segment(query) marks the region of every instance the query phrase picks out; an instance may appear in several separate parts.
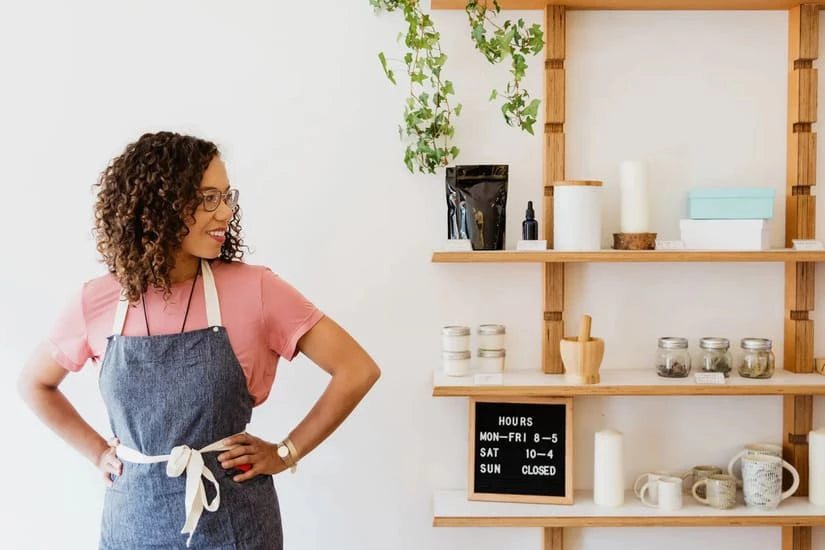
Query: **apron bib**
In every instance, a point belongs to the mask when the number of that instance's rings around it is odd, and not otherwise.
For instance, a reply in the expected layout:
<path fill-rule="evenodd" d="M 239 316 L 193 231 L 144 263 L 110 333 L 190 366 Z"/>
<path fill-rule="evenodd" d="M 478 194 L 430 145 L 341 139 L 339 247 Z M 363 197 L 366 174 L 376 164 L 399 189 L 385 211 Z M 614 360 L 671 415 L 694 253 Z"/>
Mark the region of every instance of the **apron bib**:
<path fill-rule="evenodd" d="M 225 471 L 217 460 L 223 438 L 244 431 L 250 419 L 253 403 L 244 375 L 221 321 L 218 294 L 208 262 L 201 260 L 208 328 L 176 334 L 149 336 L 121 336 L 129 304 L 122 298 L 119 303 L 101 367 L 99 386 L 109 416 L 112 432 L 121 442 L 116 451 L 123 465 L 122 475 L 113 477 L 114 486 L 105 492 L 100 544 L 100 550 L 181 549 L 283 550 L 279 506 L 272 476 L 262 475 L 238 484 L 231 479 L 237 471 Z"/>

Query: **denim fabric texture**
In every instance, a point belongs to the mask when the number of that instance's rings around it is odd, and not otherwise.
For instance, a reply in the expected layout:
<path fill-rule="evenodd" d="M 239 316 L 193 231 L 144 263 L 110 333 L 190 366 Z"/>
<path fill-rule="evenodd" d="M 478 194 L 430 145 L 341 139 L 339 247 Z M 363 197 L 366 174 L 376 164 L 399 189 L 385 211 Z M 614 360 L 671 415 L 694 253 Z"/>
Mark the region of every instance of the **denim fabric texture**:
<path fill-rule="evenodd" d="M 184 444 L 194 449 L 199 449 L 222 438 L 244 431 L 250 419 L 253 403 L 240 365 L 232 349 L 224 326 L 213 327 L 177 334 L 150 336 L 110 336 L 101 368 L 99 385 L 108 413 L 113 434 L 125 445 L 147 455 L 167 455 L 173 447 Z M 180 533 L 185 521 L 185 476 L 171 478 L 166 475 L 166 463 L 140 464 L 123 461 L 122 475 L 113 477 L 114 486 L 105 492 L 100 543 L 100 550 L 185 549 L 187 536 Z M 225 471 L 217 460 L 218 452 L 203 453 L 205 465 L 213 472 L 220 486 L 220 508 L 214 512 L 203 511 L 189 547 L 198 550 L 283 550 L 282 533 L 279 505 L 272 476 L 260 475 L 246 482 L 237 483 L 231 480 L 236 471 Z M 211 483 L 205 483 L 207 496 L 210 502 L 215 495 Z"/>

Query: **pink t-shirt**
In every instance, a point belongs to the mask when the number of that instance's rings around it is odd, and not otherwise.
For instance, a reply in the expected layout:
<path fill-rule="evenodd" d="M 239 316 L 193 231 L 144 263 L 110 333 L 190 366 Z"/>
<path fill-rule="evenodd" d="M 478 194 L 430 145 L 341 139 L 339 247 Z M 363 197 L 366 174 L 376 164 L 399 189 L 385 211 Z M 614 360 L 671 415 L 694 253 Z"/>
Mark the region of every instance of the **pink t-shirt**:
<path fill-rule="evenodd" d="M 211 265 L 219 298 L 222 324 L 226 329 L 231 346 L 245 374 L 249 391 L 256 406 L 266 399 L 273 383 L 279 358 L 293 359 L 297 352 L 297 341 L 322 318 L 323 314 L 299 292 L 264 266 L 251 265 L 236 261 L 231 263 L 213 261 Z M 85 283 L 80 293 L 61 314 L 49 336 L 54 360 L 70 371 L 79 371 L 90 358 L 99 367 L 112 329 L 116 305 L 120 295 L 120 285 L 111 273 Z M 192 279 L 172 284 L 170 297 L 165 303 L 161 292 L 153 289 L 145 294 L 146 311 L 151 335 L 178 333 L 181 329 L 192 284 Z M 203 278 L 198 276 L 186 322 L 185 331 L 207 328 L 203 283 Z M 123 332 L 124 336 L 145 336 L 147 332 L 142 305 L 129 307 Z"/>

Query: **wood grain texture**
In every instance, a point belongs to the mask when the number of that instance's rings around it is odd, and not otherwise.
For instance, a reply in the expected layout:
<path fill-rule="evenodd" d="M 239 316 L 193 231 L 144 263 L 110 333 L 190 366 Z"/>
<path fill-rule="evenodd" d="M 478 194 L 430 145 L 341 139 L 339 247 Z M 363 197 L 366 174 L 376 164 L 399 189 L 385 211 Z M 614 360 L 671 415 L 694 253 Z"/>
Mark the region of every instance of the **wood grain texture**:
<path fill-rule="evenodd" d="M 793 124 L 804 123 L 816 123 L 817 115 L 817 70 L 814 68 L 795 68 L 789 72 L 789 93 L 788 102 L 789 108 L 788 112 L 791 118 L 790 122 Z"/>
<path fill-rule="evenodd" d="M 564 333 L 564 324 L 563 320 L 545 320 L 543 328 L 542 357 L 542 371 L 546 374 L 562 374 L 564 369 L 560 353 L 560 343 Z"/>
<path fill-rule="evenodd" d="M 542 532 L 542 540 L 543 550 L 564 550 L 564 545 L 563 528 L 544 528 Z"/>
<path fill-rule="evenodd" d="M 794 62 L 800 60 L 813 60 L 818 58 L 819 26 L 819 7 L 816 3 L 798 5 L 789 9 L 789 65 L 793 67 Z"/>
<path fill-rule="evenodd" d="M 814 359 L 813 332 L 814 320 L 797 320 L 790 317 L 791 312 L 787 312 L 785 321 L 784 336 L 784 357 L 783 368 L 791 372 L 802 373 L 813 373 Z"/>
<path fill-rule="evenodd" d="M 557 4 L 550 4 L 543 7 L 545 11 L 545 23 L 544 27 L 545 37 L 545 59 L 550 60 L 563 61 L 566 56 L 566 16 L 565 7 Z"/>
<path fill-rule="evenodd" d="M 785 308 L 789 311 L 813 310 L 815 303 L 814 287 L 815 283 L 815 263 L 807 262 L 790 262 L 785 264 Z"/>
<path fill-rule="evenodd" d="M 813 550 L 812 543 L 812 534 L 811 527 L 803 526 L 805 527 L 782 527 L 782 550 Z"/>
<path fill-rule="evenodd" d="M 814 186 L 816 182 L 816 133 L 809 131 L 794 131 L 792 127 L 789 133 L 787 156 L 787 186 Z"/>
<path fill-rule="evenodd" d="M 807 496 L 809 484 L 809 450 L 807 444 L 791 443 L 790 434 L 807 435 L 813 427 L 812 423 L 813 407 L 813 396 L 809 395 L 797 395 L 783 397 L 783 457 L 795 467 L 799 473 L 800 479 L 800 484 L 795 496 Z M 786 490 L 790 485 L 788 475 L 784 474 L 786 478 Z"/>
<path fill-rule="evenodd" d="M 800 195 L 786 194 L 786 246 L 791 247 L 793 239 L 814 239 L 816 235 L 815 229 L 816 219 L 816 196 L 812 195 Z"/>
<path fill-rule="evenodd" d="M 565 123 L 565 70 L 562 68 L 545 68 L 546 79 L 545 88 L 545 119 L 546 123 L 561 124 Z"/>

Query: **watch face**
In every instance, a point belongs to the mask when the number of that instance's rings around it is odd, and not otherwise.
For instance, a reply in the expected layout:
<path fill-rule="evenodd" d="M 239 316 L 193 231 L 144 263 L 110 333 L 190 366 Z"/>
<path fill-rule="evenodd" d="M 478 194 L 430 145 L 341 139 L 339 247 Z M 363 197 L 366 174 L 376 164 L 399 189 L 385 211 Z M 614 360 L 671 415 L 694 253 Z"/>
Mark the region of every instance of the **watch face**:
<path fill-rule="evenodd" d="M 289 449 L 284 445 L 277 448 L 277 452 L 278 456 L 282 458 L 286 458 L 289 454 Z"/>

